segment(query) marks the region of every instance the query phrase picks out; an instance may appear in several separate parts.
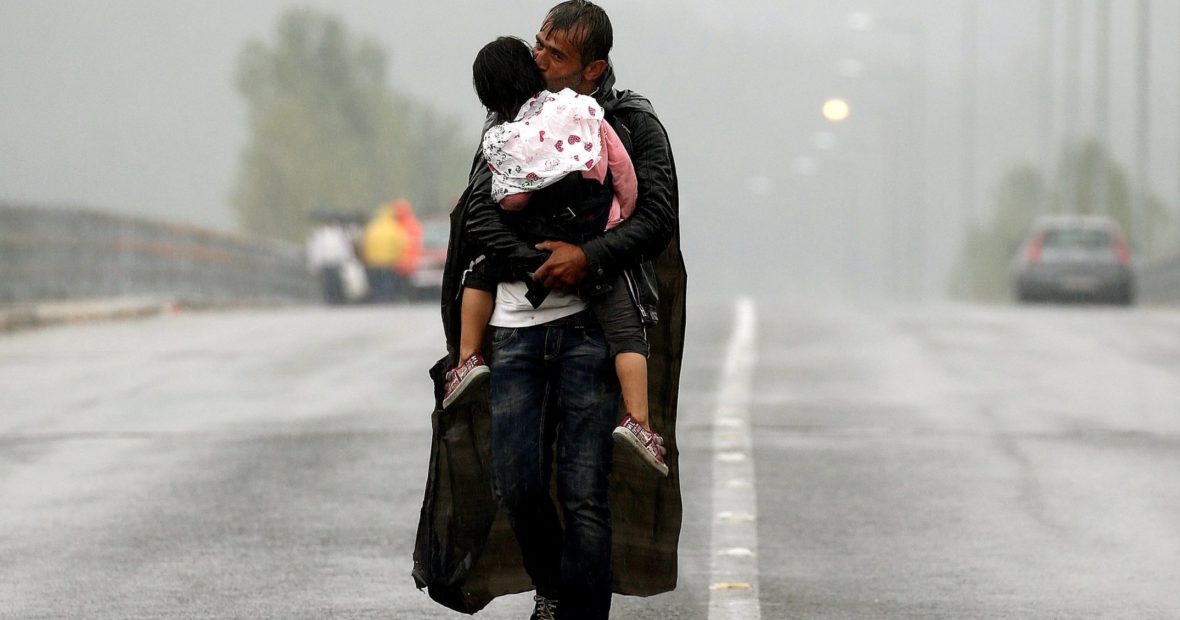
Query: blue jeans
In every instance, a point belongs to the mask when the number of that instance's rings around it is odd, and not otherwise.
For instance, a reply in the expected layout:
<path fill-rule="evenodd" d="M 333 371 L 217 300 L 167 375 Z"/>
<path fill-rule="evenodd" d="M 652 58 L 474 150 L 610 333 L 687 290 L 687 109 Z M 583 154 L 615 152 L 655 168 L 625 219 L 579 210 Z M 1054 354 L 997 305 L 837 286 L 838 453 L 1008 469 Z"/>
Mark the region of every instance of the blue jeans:
<path fill-rule="evenodd" d="M 559 619 L 608 619 L 611 601 L 611 521 L 608 499 L 608 478 L 612 466 L 613 446 L 612 433 L 621 402 L 616 374 L 600 327 L 585 324 L 585 312 L 572 319 L 526 328 L 493 328 L 490 392 L 492 417 L 492 472 L 497 495 L 506 511 L 522 552 L 524 565 L 540 595 L 559 599 Z M 550 478 L 556 464 L 557 499 L 563 513 L 560 521 L 550 494 Z"/>

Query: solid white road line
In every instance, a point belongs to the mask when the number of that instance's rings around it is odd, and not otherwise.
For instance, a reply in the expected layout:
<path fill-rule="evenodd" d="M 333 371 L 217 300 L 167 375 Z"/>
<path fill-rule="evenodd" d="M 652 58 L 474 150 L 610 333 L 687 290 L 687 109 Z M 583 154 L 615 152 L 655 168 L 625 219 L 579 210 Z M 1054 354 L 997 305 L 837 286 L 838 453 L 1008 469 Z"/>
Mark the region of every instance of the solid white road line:
<path fill-rule="evenodd" d="M 734 327 L 723 364 L 714 421 L 713 505 L 714 515 L 711 531 L 711 570 L 708 620 L 760 620 L 758 580 L 757 513 L 753 456 L 749 424 L 749 407 L 753 373 L 756 360 L 756 314 L 754 302 L 749 298 L 740 298 L 735 305 Z"/>

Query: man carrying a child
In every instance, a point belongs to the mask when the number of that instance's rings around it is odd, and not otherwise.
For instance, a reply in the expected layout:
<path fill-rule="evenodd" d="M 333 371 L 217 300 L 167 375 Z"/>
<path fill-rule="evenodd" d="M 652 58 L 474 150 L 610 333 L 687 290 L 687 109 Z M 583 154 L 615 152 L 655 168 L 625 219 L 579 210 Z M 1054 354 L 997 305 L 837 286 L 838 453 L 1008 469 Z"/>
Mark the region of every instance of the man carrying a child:
<path fill-rule="evenodd" d="M 491 322 L 490 352 L 491 472 L 497 498 L 508 516 L 528 575 L 536 592 L 534 618 L 609 618 L 612 591 L 645 595 L 673 589 L 676 579 L 676 551 L 681 515 L 675 444 L 675 417 L 684 328 L 684 268 L 678 244 L 678 201 L 675 167 L 667 137 L 649 102 L 633 92 L 616 90 L 608 56 L 613 36 L 609 19 L 600 7 L 584 0 L 569 0 L 554 7 L 544 18 L 533 52 L 548 91 L 567 89 L 595 98 L 631 158 L 639 187 L 632 214 L 607 232 L 577 235 L 562 234 L 579 221 L 595 221 L 610 207 L 611 185 L 573 176 L 533 193 L 527 206 L 514 221 L 492 197 L 491 180 L 477 161 L 462 214 L 464 241 L 498 267 L 496 275 L 483 285 L 501 292 Z M 602 328 L 583 300 L 616 288 L 624 269 L 637 314 L 653 325 L 646 334 L 651 353 L 648 368 L 653 421 L 666 438 L 657 451 L 672 473 L 666 478 L 642 478 L 631 470 L 626 484 L 611 484 L 622 476 L 614 464 L 612 434 L 621 409 L 619 386 Z M 550 494 L 550 472 L 554 472 L 561 518 Z M 452 329 L 447 335 L 455 363 L 461 360 Z M 506 287 L 519 293 L 506 298 L 528 300 L 516 306 L 504 303 Z M 444 294 L 444 322 L 449 321 L 446 294 L 460 296 L 453 283 Z"/>

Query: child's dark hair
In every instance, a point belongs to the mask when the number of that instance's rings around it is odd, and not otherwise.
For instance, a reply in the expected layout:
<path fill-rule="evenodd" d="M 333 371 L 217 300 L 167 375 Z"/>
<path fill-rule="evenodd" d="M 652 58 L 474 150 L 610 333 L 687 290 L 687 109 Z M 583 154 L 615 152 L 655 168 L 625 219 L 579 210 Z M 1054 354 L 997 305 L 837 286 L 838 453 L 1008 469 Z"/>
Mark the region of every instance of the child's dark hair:
<path fill-rule="evenodd" d="M 546 86 L 543 76 L 533 60 L 530 46 L 520 38 L 504 36 L 486 45 L 478 52 L 473 65 L 473 83 L 480 102 L 491 112 L 497 114 L 503 121 L 511 121 L 523 104 Z"/>

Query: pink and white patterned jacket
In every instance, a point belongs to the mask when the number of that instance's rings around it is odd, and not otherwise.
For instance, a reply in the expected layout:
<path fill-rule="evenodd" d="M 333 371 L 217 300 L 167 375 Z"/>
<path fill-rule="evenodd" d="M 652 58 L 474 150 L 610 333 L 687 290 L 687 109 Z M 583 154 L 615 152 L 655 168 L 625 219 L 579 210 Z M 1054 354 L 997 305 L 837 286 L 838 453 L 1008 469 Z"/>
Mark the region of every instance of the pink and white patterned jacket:
<path fill-rule="evenodd" d="M 556 93 L 542 91 L 523 105 L 515 120 L 494 126 L 483 136 L 482 149 L 492 175 L 492 198 L 507 210 L 521 210 L 528 204 L 528 193 L 548 186 L 574 171 L 599 182 L 605 182 L 607 171 L 611 172 L 615 196 L 606 229 L 614 228 L 633 212 L 637 196 L 637 181 L 634 167 L 618 136 L 605 119 L 602 108 L 592 97 L 580 95 L 568 88 Z"/>

